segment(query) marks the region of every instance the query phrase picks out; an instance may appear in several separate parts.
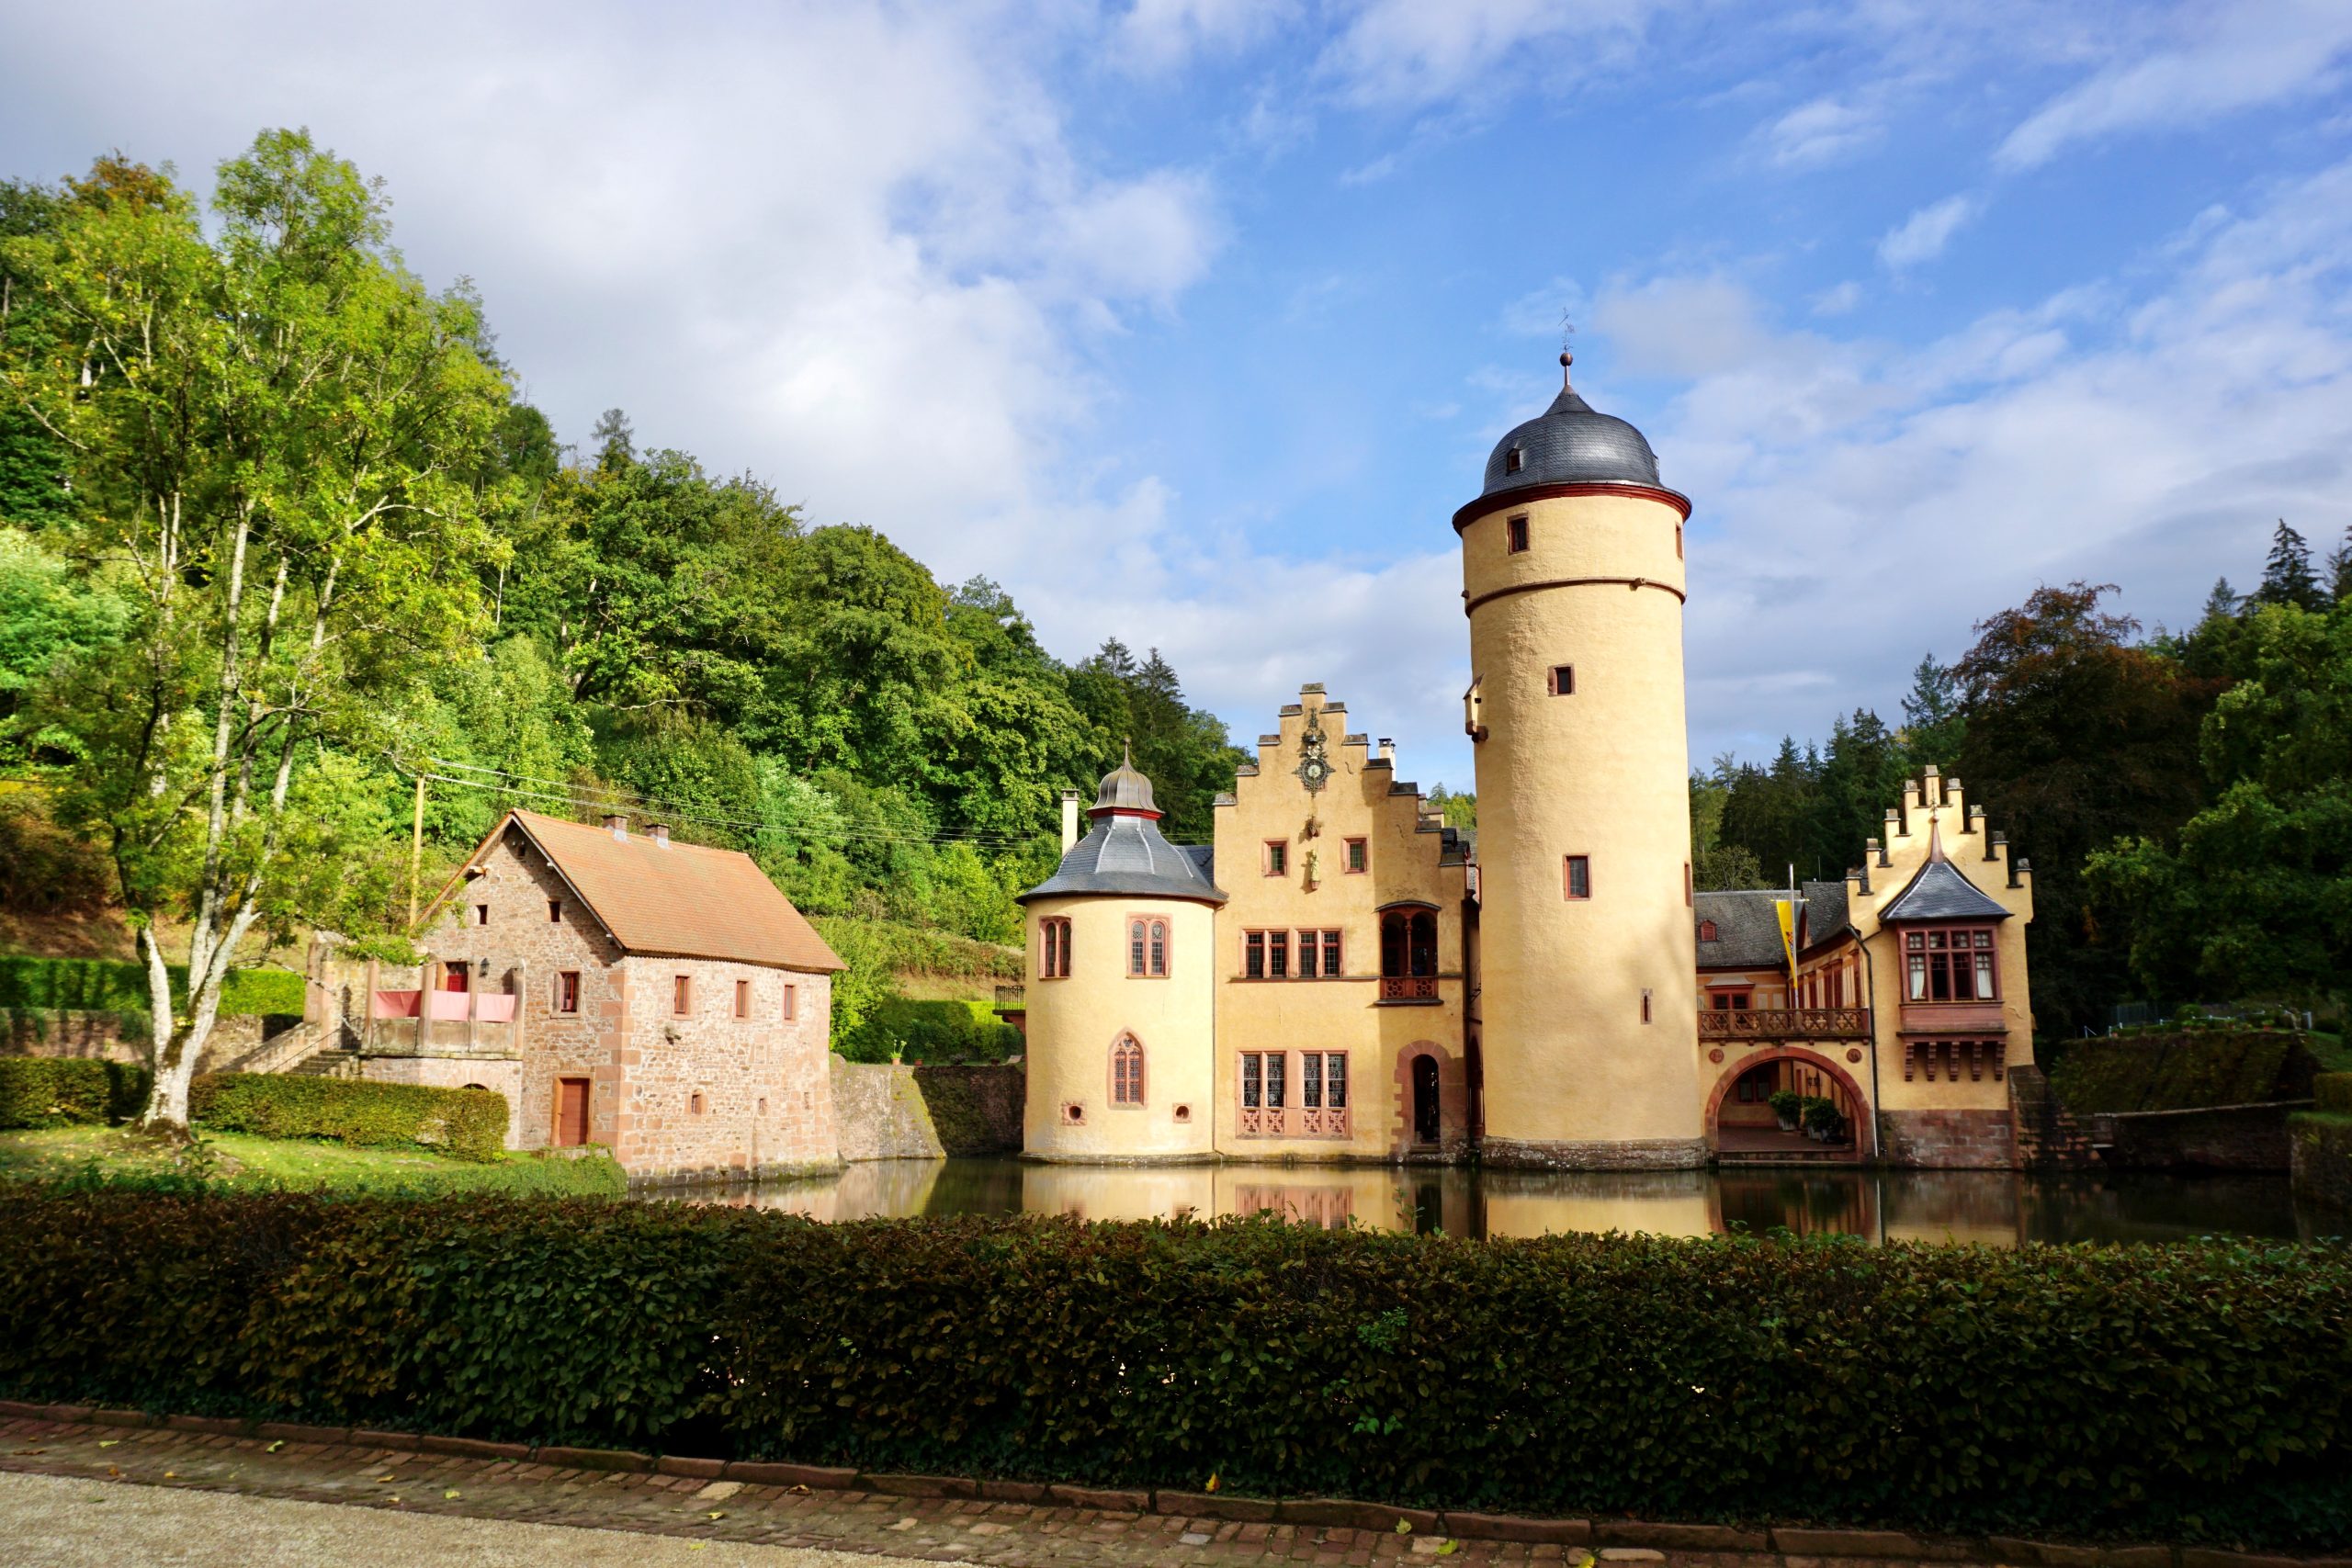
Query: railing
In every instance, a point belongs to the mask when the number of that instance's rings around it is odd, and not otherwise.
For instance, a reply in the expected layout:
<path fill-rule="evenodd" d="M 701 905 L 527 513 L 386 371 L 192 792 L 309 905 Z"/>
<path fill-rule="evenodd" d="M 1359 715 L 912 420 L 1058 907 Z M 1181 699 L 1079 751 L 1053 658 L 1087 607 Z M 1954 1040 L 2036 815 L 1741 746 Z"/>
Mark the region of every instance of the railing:
<path fill-rule="evenodd" d="M 1699 1032 L 1701 1039 L 1752 1041 L 1795 1039 L 1867 1040 L 1872 1038 L 1871 1010 L 1860 1007 L 1780 1010 L 1705 1009 L 1699 1013 Z"/>
<path fill-rule="evenodd" d="M 1017 985 L 1000 985 L 995 987 L 995 999 L 992 1010 L 1000 1014 L 1025 1011 L 1025 987 Z"/>
<path fill-rule="evenodd" d="M 410 1047 L 421 1051 L 435 1046 L 510 1049 L 514 1042 L 520 998 L 512 992 L 406 989 L 378 989 L 370 995 L 363 1049 Z"/>
<path fill-rule="evenodd" d="M 1433 976 L 1383 976 L 1381 979 L 1380 1001 L 1419 1001 L 1439 999 L 1438 978 Z"/>
<path fill-rule="evenodd" d="M 1329 1108 L 1244 1106 L 1238 1112 L 1238 1134 L 1252 1137 L 1312 1137 L 1346 1139 L 1351 1134 L 1350 1111 L 1346 1107 Z"/>

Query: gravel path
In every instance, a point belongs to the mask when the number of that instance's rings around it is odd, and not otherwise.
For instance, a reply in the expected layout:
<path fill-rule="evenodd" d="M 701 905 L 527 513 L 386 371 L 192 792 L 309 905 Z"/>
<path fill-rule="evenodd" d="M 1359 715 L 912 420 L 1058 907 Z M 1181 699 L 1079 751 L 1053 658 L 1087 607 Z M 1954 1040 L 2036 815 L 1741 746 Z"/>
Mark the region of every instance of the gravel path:
<path fill-rule="evenodd" d="M 16 1568 L 121 1568 L 130 1564 L 170 1564 L 176 1568 L 242 1568 L 248 1564 L 334 1564 L 340 1568 L 520 1568 L 562 1563 L 569 1568 L 930 1568 L 907 1560 L 813 1549 L 685 1540 L 641 1533 L 345 1506 L 297 1500 L 0 1472 L 0 1560 Z"/>

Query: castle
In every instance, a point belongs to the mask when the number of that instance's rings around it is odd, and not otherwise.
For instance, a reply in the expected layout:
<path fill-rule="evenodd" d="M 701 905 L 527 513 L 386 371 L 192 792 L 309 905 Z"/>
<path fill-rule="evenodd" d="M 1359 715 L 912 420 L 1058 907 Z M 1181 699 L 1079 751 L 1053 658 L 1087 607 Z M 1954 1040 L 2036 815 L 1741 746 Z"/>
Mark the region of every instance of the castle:
<path fill-rule="evenodd" d="M 1663 1168 L 1749 1159 L 2006 1167 L 2017 1158 L 2007 1069 L 2032 1061 L 2024 930 L 2033 913 L 2029 869 L 1937 768 L 1910 782 L 1847 877 L 1779 894 L 1698 892 L 1692 883 L 1682 649 L 1688 499 L 1661 484 L 1655 453 L 1631 423 L 1593 411 L 1567 381 L 1560 394 L 1493 449 L 1480 495 L 1456 512 L 1473 665 L 1464 719 L 1475 749 L 1478 830 L 1449 829 L 1320 685 L 1306 685 L 1216 806 L 1214 844 L 1175 846 L 1161 834 L 1149 781 L 1125 762 L 1103 778 L 1083 837 L 1067 797 L 1060 866 L 1021 897 L 1027 914 L 1025 1153 L 1048 1161 L 1455 1160 L 1533 1168 Z M 1791 1127 L 1792 1094 L 1812 1112 Z"/>

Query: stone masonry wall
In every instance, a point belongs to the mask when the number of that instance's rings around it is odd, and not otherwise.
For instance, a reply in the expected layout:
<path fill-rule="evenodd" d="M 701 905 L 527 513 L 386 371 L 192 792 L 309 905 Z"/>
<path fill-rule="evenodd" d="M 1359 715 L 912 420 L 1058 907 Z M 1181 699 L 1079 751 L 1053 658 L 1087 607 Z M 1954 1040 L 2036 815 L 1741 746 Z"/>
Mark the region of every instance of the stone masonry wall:
<path fill-rule="evenodd" d="M 722 961 L 633 955 L 622 962 L 629 976 L 628 1032 L 622 1050 L 623 1094 L 616 1123 L 616 1156 L 633 1179 L 733 1179 L 837 1168 L 841 1162 L 829 1071 L 830 976 Z M 682 1015 L 673 1008 L 676 980 L 688 981 L 687 1009 Z M 749 985 L 745 1016 L 736 1016 L 737 983 Z M 783 1018 L 786 986 L 796 989 L 792 1020 Z"/>
<path fill-rule="evenodd" d="M 627 1002 L 621 952 L 519 830 L 512 830 L 488 858 L 485 872 L 452 896 L 451 907 L 417 942 L 431 954 L 451 964 L 490 960 L 490 975 L 473 978 L 478 988 L 502 989 L 511 971 L 519 988 L 519 1087 L 513 1115 L 520 1148 L 546 1147 L 555 1140 L 557 1082 L 567 1076 L 592 1079 L 589 1140 L 613 1146 L 616 1135 Z M 556 1011 L 556 976 L 566 970 L 581 974 L 578 1012 L 567 1015 Z M 415 976 L 384 972 L 378 980 L 386 989 L 416 985 Z M 549 919 L 549 901 L 561 903 L 562 919 Z M 490 919 L 481 923 L 476 910 L 486 903 Z"/>
<path fill-rule="evenodd" d="M 2017 1145 L 2011 1111 L 1955 1109 L 1904 1111 L 1882 1108 L 1879 1113 L 1882 1142 L 1881 1159 L 1885 1165 L 1933 1168 L 2011 1168 L 2017 1164 Z"/>
<path fill-rule="evenodd" d="M 1020 1063 L 956 1066 L 920 1066 L 915 1068 L 915 1082 L 922 1094 L 943 1149 L 950 1156 L 1017 1155 L 1023 1147 L 1026 1066 Z"/>
<path fill-rule="evenodd" d="M 13 1008 L 0 1014 L 6 1024 L 5 1039 L 0 1041 L 0 1055 L 57 1058 L 95 1059 L 138 1065 L 147 1062 L 148 1039 L 124 1040 L 119 1014 L 109 1011 L 49 1010 Z M 204 1072 L 238 1071 L 242 1061 L 258 1052 L 265 1043 L 265 1028 L 269 1021 L 259 1015 L 232 1015 L 218 1019 L 198 1069 Z"/>
<path fill-rule="evenodd" d="M 2181 1111 L 2125 1113 L 2113 1116 L 2114 1144 L 2107 1162 L 2120 1168 L 2199 1168 L 2222 1170 L 2285 1171 L 2292 1166 L 2287 1105 L 2259 1105 Z"/>
<path fill-rule="evenodd" d="M 2342 1212 L 2352 1212 L 2352 1116 L 2303 1114 L 2292 1118 L 2290 1128 L 2293 1191 L 2299 1200 Z"/>
<path fill-rule="evenodd" d="M 855 1162 L 901 1158 L 938 1158 L 945 1153 L 911 1066 L 888 1063 L 859 1064 L 833 1055 L 829 1061 L 841 1157 Z M 1018 1147 L 1020 1122 L 1017 1104 L 1014 1116 L 1014 1144 Z"/>

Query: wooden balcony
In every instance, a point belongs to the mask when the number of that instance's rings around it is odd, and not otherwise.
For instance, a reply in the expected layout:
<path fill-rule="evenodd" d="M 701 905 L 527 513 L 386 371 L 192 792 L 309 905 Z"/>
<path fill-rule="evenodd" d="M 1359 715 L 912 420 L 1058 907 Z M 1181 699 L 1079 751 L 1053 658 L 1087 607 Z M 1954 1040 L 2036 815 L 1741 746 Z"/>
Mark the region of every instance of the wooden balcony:
<path fill-rule="evenodd" d="M 1699 1012 L 1699 1037 L 1703 1041 L 1768 1042 L 1795 1040 L 1866 1042 L 1873 1038 L 1871 1010 L 1859 1008 L 1812 1008 L 1775 1010 L 1704 1009 Z"/>
<path fill-rule="evenodd" d="M 1434 1003 L 1440 1000 L 1439 977 L 1435 976 L 1382 976 L 1380 982 L 1379 1003 Z"/>

